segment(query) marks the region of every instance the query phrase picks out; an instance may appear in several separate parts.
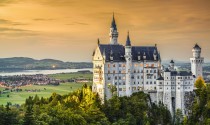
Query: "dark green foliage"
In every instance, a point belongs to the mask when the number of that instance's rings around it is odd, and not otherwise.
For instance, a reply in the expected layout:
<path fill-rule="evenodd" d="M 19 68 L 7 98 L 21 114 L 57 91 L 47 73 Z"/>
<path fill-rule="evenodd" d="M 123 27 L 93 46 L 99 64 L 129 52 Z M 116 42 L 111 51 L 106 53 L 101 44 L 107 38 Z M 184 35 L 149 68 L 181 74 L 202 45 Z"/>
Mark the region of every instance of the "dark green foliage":
<path fill-rule="evenodd" d="M 102 109 L 103 111 L 106 115 L 110 122 L 114 123 L 115 124 L 126 124 L 133 125 L 137 124 L 139 125 L 150 124 L 154 125 L 159 124 L 165 124 L 163 125 L 171 124 L 171 116 L 169 111 L 168 111 L 166 107 L 165 107 L 161 104 L 158 106 L 152 103 L 151 103 L 150 99 L 148 95 L 143 93 L 144 92 L 138 92 L 140 93 L 135 93 L 130 97 L 119 97 L 115 96 L 111 99 L 105 102 Z"/>
<path fill-rule="evenodd" d="M 6 106 L 7 107 L 1 106 L 0 107 L 0 125 L 17 125 L 19 123 L 18 118 L 18 113 L 16 109 L 10 107 L 10 106 L 9 102 Z"/>
<path fill-rule="evenodd" d="M 199 124 L 209 125 L 210 123 L 210 85 L 205 85 L 200 88 L 196 90 L 196 98 L 194 99 L 193 106 L 191 108 L 192 112 L 190 113 L 189 118 L 188 118 L 186 123 L 189 125 L 194 124 L 196 124 L 201 125 Z"/>
<path fill-rule="evenodd" d="M 0 120 L 0 124 L 5 122 L 5 120 L 9 120 L 12 122 L 7 125 L 11 124 L 30 125 L 146 125 L 155 125 L 160 124 L 164 125 L 171 124 L 171 117 L 170 113 L 165 106 L 160 103 L 159 105 L 156 105 L 151 102 L 150 97 L 142 92 L 136 93 L 129 97 L 119 97 L 115 96 L 111 99 L 102 104 L 98 94 L 93 93 L 90 86 L 84 85 L 82 89 L 73 92 L 62 96 L 56 93 L 52 93 L 52 95 L 48 98 L 39 97 L 37 96 L 28 98 L 23 106 L 18 108 L 14 111 L 10 107 L 10 103 L 5 107 L 0 107 L 3 110 L 0 110 L 0 117 L 4 117 Z M 9 119 L 5 118 L 7 112 L 10 112 Z"/>

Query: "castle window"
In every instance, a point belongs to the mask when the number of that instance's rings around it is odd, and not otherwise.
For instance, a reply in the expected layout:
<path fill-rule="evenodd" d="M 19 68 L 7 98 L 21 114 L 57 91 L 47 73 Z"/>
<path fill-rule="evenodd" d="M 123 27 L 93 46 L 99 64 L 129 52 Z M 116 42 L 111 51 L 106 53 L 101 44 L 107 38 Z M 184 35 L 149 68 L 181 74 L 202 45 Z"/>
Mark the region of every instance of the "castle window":
<path fill-rule="evenodd" d="M 184 88 L 187 89 L 187 87 Z"/>
<path fill-rule="evenodd" d="M 110 74 L 110 70 L 108 70 L 108 74 Z"/>
<path fill-rule="evenodd" d="M 115 67 L 115 64 L 113 64 L 113 67 Z"/>
<path fill-rule="evenodd" d="M 125 85 L 125 82 L 123 82 L 123 85 Z"/>
<path fill-rule="evenodd" d="M 148 84 L 148 81 L 145 83 Z"/>
<path fill-rule="evenodd" d="M 150 73 L 152 73 L 152 70 L 150 70 Z"/>
<path fill-rule="evenodd" d="M 156 87 L 154 87 L 154 90 L 156 90 Z"/>
<path fill-rule="evenodd" d="M 154 76 L 154 79 L 156 79 L 156 76 Z"/>
<path fill-rule="evenodd" d="M 121 83 L 118 84 L 121 85 Z"/>
<path fill-rule="evenodd" d="M 109 80 L 112 78 L 108 77 L 108 81 Z"/>
<path fill-rule="evenodd" d="M 154 84 L 156 84 L 156 81 L 154 81 Z"/>
<path fill-rule="evenodd" d="M 115 76 L 115 80 L 117 80 L 117 76 Z"/>
<path fill-rule="evenodd" d="M 119 80 L 121 80 L 121 77 L 119 75 Z"/>
<path fill-rule="evenodd" d="M 162 84 L 162 82 L 158 83 L 161 84 Z"/>
<path fill-rule="evenodd" d="M 148 73 L 148 70 L 146 70 L 146 73 Z"/>
<path fill-rule="evenodd" d="M 143 79 L 143 76 L 141 76 L 141 79 Z"/>
<path fill-rule="evenodd" d="M 122 88 L 119 88 L 119 91 L 122 91 Z"/>
<path fill-rule="evenodd" d="M 156 70 L 154 70 L 154 73 L 156 73 Z"/>
<path fill-rule="evenodd" d="M 141 77 L 137 76 L 137 80 L 138 79 Z"/>
<path fill-rule="evenodd" d="M 134 76 L 131 76 L 131 79 L 134 79 Z"/>
<path fill-rule="evenodd" d="M 134 73 L 136 73 L 136 70 L 134 70 Z"/>
<path fill-rule="evenodd" d="M 121 64 L 119 64 L 119 67 L 121 67 Z"/>
<path fill-rule="evenodd" d="M 121 74 L 121 70 L 119 70 L 120 75 Z"/>
<path fill-rule="evenodd" d="M 123 80 L 125 80 L 125 76 L 124 75 Z"/>
<path fill-rule="evenodd" d="M 162 87 L 159 88 L 162 89 Z"/>
<path fill-rule="evenodd" d="M 115 70 L 113 70 L 113 74 L 115 74 Z"/>
<path fill-rule="evenodd" d="M 117 82 L 115 82 L 115 85 L 117 85 Z"/>
<path fill-rule="evenodd" d="M 152 84 L 152 81 L 149 83 Z"/>
<path fill-rule="evenodd" d="M 134 83 L 135 85 L 135 82 Z"/>
<path fill-rule="evenodd" d="M 138 83 L 139 85 L 139 82 Z"/>

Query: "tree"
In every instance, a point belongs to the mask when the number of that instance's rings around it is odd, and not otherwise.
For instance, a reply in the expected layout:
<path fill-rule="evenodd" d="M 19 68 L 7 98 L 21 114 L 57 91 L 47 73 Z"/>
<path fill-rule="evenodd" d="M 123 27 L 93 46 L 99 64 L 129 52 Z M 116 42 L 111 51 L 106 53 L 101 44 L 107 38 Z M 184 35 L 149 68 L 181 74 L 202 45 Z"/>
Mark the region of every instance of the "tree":
<path fill-rule="evenodd" d="M 175 125 L 181 125 L 183 117 L 182 111 L 179 109 L 177 109 L 175 115 Z"/>
<path fill-rule="evenodd" d="M 35 122 L 33 112 L 33 106 L 32 105 L 28 105 L 27 107 L 23 121 L 24 121 L 23 124 L 24 125 L 35 125 Z"/>
<path fill-rule="evenodd" d="M 204 80 L 201 76 L 199 77 L 198 77 L 195 83 L 195 87 L 198 89 L 200 89 L 204 87 L 206 87 L 206 85 Z"/>
<path fill-rule="evenodd" d="M 114 94 L 117 90 L 116 86 L 114 85 L 108 84 L 108 88 L 109 88 L 113 97 Z"/>
<path fill-rule="evenodd" d="M 187 122 L 188 120 L 186 116 L 184 116 L 183 123 L 183 125 L 187 125 Z"/>
<path fill-rule="evenodd" d="M 27 98 L 26 101 L 26 105 L 25 103 L 26 107 L 26 110 L 25 115 L 23 121 L 23 125 L 35 125 L 35 123 L 33 111 L 33 103 L 34 105 L 33 101 L 33 97 L 29 96 L 28 100 Z"/>

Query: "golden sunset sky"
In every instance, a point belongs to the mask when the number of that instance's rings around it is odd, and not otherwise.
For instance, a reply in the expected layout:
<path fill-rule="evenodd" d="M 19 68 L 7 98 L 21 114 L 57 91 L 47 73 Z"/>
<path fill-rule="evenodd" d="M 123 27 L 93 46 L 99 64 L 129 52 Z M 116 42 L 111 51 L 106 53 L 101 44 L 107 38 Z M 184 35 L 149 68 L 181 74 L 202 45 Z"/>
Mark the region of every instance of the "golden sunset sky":
<path fill-rule="evenodd" d="M 163 60 L 173 59 L 178 60 L 189 61 L 189 59 L 192 55 L 192 48 L 196 42 L 202 47 L 202 54 L 205 58 L 205 60 L 210 60 L 210 0 L 0 0 L 0 58 L 11 57 L 31 57 L 37 59 L 49 58 L 62 60 L 65 61 L 92 61 L 92 53 L 97 45 L 97 39 L 100 38 L 101 43 L 109 43 L 109 30 L 112 19 L 112 14 L 114 11 L 119 34 L 119 41 L 121 44 L 125 44 L 127 31 L 129 30 L 132 43 L 132 45 L 144 46 L 157 44 Z"/>

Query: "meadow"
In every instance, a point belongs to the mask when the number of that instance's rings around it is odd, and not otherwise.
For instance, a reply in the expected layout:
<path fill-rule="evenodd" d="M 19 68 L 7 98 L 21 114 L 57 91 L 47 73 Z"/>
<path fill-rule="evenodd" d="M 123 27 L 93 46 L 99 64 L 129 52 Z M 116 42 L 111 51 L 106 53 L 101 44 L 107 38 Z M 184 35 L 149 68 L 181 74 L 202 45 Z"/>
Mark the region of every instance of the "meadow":
<path fill-rule="evenodd" d="M 67 94 L 76 90 L 80 89 L 85 83 L 73 83 L 68 82 L 64 83 L 59 83 L 61 84 L 57 86 L 51 85 L 33 85 L 23 86 L 19 88 L 23 90 L 22 91 L 16 92 L 15 91 L 11 92 L 11 90 L 7 90 L 6 92 L 8 93 L 1 94 L 0 99 L 0 105 L 4 105 L 8 103 L 6 102 L 10 102 L 14 105 L 15 104 L 22 104 L 26 101 L 24 100 L 30 96 L 34 96 L 37 95 L 40 97 L 46 97 L 46 98 L 51 96 L 53 92 L 55 92 L 61 95 Z M 65 80 L 73 78 L 85 78 L 92 79 L 92 74 L 71 73 L 70 73 L 66 74 L 57 74 L 49 75 L 50 77 L 58 79 Z M 26 90 L 39 90 L 41 91 L 31 92 L 33 91 L 29 92 L 25 91 Z M 2 91 L 6 88 L 1 88 L 0 86 L 0 91 Z M 87 85 L 91 85 L 93 83 L 86 83 Z"/>

